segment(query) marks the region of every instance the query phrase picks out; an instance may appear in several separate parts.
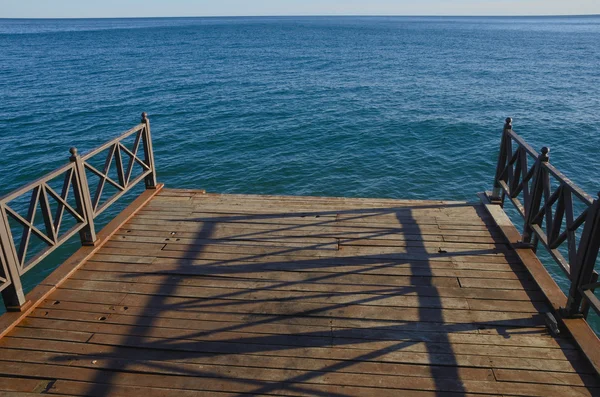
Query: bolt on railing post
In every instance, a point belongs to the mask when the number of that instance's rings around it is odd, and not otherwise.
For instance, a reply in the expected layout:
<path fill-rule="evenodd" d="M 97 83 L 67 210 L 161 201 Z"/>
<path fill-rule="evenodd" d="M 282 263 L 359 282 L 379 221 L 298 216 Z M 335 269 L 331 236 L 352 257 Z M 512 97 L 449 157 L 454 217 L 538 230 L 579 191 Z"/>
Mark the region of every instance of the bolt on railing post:
<path fill-rule="evenodd" d="M 78 212 L 83 217 L 87 224 L 79 233 L 82 245 L 93 246 L 97 240 L 94 223 L 94 214 L 91 196 L 85 170 L 84 161 L 78 153 L 77 149 L 73 147 L 70 150 L 71 156 L 70 161 L 74 163 L 74 173 L 75 179 L 73 182 L 73 188 Z"/>
<path fill-rule="evenodd" d="M 141 121 L 144 125 L 144 129 L 142 132 L 142 136 L 144 147 L 145 162 L 150 168 L 151 172 L 145 179 L 145 185 L 147 189 L 156 189 L 157 185 L 156 174 L 156 170 L 154 160 L 152 144 L 150 125 L 149 119 L 146 112 L 143 112 Z"/>
<path fill-rule="evenodd" d="M 550 148 L 546 147 L 543 147 L 535 165 L 535 169 L 531 191 L 531 198 L 528 206 L 525 207 L 524 227 L 522 235 L 524 244 L 531 244 L 533 233 L 532 224 L 535 217 L 539 212 L 541 205 L 541 201 L 544 193 L 544 189 L 547 177 L 547 172 L 543 165 L 549 161 Z"/>
<path fill-rule="evenodd" d="M 581 308 L 583 297 L 581 287 L 594 282 L 594 269 L 600 249 L 600 191 L 598 197 L 589 208 L 584 227 L 577 252 L 576 263 L 572 265 L 570 277 L 571 279 L 571 285 L 565 310 L 567 316 L 576 316 L 582 314 Z"/>
<path fill-rule="evenodd" d="M 0 255 L 2 255 L 1 261 L 6 266 L 6 278 L 10 281 L 10 285 L 2 291 L 2 295 L 4 302 L 7 311 L 21 311 L 27 302 L 22 287 L 19 269 L 19 261 L 12 237 L 12 235 L 4 207 L 0 205 Z"/>
<path fill-rule="evenodd" d="M 500 184 L 500 178 L 506 164 L 508 154 L 507 151 L 507 140 L 512 138 L 508 135 L 510 130 L 512 130 L 512 118 L 506 118 L 503 130 L 500 147 L 500 152 L 498 158 L 494 183 L 492 194 L 490 201 L 495 204 L 503 205 L 503 198 L 504 196 L 502 188 Z"/>

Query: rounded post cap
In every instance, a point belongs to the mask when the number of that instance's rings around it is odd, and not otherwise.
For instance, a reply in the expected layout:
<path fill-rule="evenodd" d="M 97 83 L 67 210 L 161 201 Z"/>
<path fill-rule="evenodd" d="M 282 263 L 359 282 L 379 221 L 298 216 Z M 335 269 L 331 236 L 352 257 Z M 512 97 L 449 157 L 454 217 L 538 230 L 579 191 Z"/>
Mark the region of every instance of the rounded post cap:
<path fill-rule="evenodd" d="M 541 148 L 541 153 L 544 155 L 548 155 L 550 151 L 550 148 L 549 148 L 545 146 Z"/>
<path fill-rule="evenodd" d="M 147 113 L 145 112 L 144 111 L 141 115 L 141 121 L 144 122 L 148 120 Z"/>
<path fill-rule="evenodd" d="M 75 147 L 71 147 L 69 150 L 70 154 L 73 156 L 77 156 L 78 152 L 77 148 Z"/>

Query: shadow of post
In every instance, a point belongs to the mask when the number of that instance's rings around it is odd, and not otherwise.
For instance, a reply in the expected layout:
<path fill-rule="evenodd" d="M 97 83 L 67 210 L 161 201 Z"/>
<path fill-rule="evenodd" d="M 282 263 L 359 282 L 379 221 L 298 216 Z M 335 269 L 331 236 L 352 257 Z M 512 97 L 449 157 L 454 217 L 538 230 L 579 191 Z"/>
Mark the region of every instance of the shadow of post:
<path fill-rule="evenodd" d="M 443 305 L 440 293 L 433 283 L 433 274 L 431 262 L 428 259 L 425 266 L 418 266 L 415 260 L 410 260 L 411 278 L 411 285 L 417 285 L 416 278 L 417 273 L 421 284 L 424 278 L 428 280 L 428 284 L 434 292 L 428 293 L 426 298 L 432 305 L 427 305 L 419 304 L 419 317 L 420 321 L 434 322 L 440 324 L 440 328 L 439 339 L 435 342 L 447 345 L 452 351 L 452 345 L 449 337 L 444 325 L 445 321 L 443 311 Z M 431 365 L 431 375 L 436 386 L 437 395 L 446 395 L 442 383 L 450 378 L 457 381 L 457 390 L 454 391 L 457 397 L 465 394 L 466 391 L 461 380 L 458 367 L 458 363 L 454 354 L 449 354 L 447 365 L 445 368 L 435 365 Z M 429 256 L 424 242 L 426 238 L 412 212 L 407 211 L 408 216 L 404 217 L 397 216 L 398 223 L 403 226 L 411 225 L 416 231 L 420 238 L 416 240 L 417 244 L 413 245 L 407 245 L 407 253 L 410 254 Z M 426 341 L 425 345 L 430 356 L 436 354 L 435 350 L 431 343 Z M 418 300 L 425 298 L 417 291 Z M 437 309 L 426 308 L 431 306 Z"/>

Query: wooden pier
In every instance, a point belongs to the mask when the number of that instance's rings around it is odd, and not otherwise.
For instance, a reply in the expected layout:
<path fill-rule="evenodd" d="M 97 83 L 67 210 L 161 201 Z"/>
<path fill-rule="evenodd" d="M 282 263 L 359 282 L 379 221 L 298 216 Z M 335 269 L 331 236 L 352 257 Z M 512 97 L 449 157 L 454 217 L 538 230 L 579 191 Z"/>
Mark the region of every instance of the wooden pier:
<path fill-rule="evenodd" d="M 93 243 L 84 245 L 20 302 L 13 288 L 5 287 L 4 296 L 13 310 L 0 317 L 0 396 L 49 394 L 85 396 L 231 396 L 236 395 L 327 396 L 600 396 L 598 340 L 582 316 L 559 316 L 567 300 L 499 206 L 484 198 L 482 203 L 280 196 L 223 195 L 196 190 L 165 189 L 155 182 L 153 164 L 145 156 L 142 178 L 149 188 L 97 234 L 85 213 L 86 204 L 91 217 L 101 206 L 101 199 L 80 200 L 75 210 L 82 220 L 67 233 L 80 233 L 84 244 L 94 232 Z M 27 268 L 47 252 L 29 261 L 15 244 L 13 257 L 20 269 Z M 132 177 L 121 159 L 118 183 L 125 190 Z M 55 218 L 43 216 L 56 243 L 61 239 Z M 137 146 L 129 151 L 134 157 L 150 128 L 137 127 Z M 6 276 L 10 259 L 4 235 L 2 263 Z M 54 196 L 44 186 L 34 197 Z M 121 147 L 106 146 L 114 159 Z M 82 182 L 69 173 L 67 180 Z M 99 172 L 108 177 L 108 169 Z"/>

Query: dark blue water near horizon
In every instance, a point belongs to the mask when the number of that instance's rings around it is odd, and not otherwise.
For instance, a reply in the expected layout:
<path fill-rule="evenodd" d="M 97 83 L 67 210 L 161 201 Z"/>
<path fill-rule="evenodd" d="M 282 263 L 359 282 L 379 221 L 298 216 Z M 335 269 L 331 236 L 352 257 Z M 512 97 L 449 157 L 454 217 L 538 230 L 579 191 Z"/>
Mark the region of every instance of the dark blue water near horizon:
<path fill-rule="evenodd" d="M 535 147 L 550 146 L 552 163 L 593 196 L 600 188 L 600 16 L 578 17 L 322 17 L 180 18 L 51 20 L 0 19 L 0 194 L 6 193 L 66 162 L 70 145 L 87 151 L 137 123 L 143 110 L 151 117 L 159 180 L 170 187 L 203 188 L 213 192 L 425 199 L 477 200 L 476 193 L 491 188 L 503 119 L 512 115 L 515 129 Z M 52 268 L 33 269 L 28 289 Z"/>

